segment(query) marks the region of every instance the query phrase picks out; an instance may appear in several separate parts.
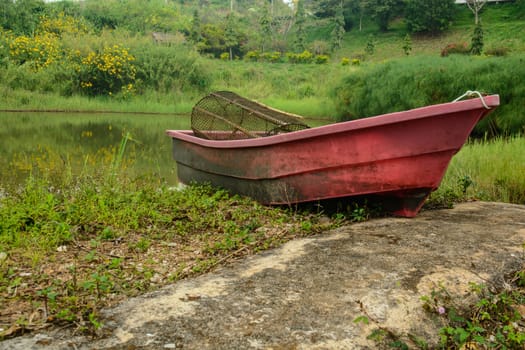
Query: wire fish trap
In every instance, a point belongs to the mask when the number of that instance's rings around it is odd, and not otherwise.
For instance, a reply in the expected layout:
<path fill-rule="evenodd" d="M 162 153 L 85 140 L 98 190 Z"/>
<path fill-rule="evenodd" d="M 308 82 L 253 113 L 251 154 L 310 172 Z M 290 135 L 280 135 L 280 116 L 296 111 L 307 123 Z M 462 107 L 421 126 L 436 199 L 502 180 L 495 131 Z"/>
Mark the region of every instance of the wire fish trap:
<path fill-rule="evenodd" d="M 297 115 L 277 110 L 265 105 L 242 97 L 232 92 L 226 91 L 212 92 L 207 96 L 201 99 L 193 108 L 191 116 L 191 126 L 195 135 L 202 138 L 216 140 L 229 140 L 255 138 L 274 135 L 289 132 L 302 130 L 310 127 L 302 121 L 302 117 Z"/>

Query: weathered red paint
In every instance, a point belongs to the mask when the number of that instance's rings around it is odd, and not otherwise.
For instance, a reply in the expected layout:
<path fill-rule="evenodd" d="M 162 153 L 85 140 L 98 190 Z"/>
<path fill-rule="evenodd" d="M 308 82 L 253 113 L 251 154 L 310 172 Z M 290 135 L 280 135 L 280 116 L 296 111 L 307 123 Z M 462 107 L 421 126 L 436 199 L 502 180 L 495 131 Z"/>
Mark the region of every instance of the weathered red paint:
<path fill-rule="evenodd" d="M 477 122 L 490 112 L 483 104 L 480 98 L 429 106 L 416 109 L 261 138 L 223 141 L 208 140 L 195 137 L 192 131 L 167 130 L 167 134 L 173 139 L 173 155 L 177 165 L 179 179 L 182 183 L 197 182 L 207 182 L 227 189 L 234 193 L 250 196 L 265 204 L 287 204 L 353 196 L 370 195 L 384 197 L 391 212 L 397 215 L 412 217 L 417 214 L 430 192 L 438 188 L 452 157 L 463 145 Z M 491 109 L 499 105 L 499 95 L 484 96 L 485 102 Z"/>

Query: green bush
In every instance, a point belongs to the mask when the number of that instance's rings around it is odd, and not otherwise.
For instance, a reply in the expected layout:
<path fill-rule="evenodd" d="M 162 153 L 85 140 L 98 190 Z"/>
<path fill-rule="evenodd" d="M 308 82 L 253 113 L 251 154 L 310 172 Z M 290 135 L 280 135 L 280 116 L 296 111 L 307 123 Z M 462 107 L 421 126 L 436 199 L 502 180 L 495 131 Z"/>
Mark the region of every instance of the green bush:
<path fill-rule="evenodd" d="M 327 55 L 317 55 L 315 58 L 315 63 L 320 64 L 326 64 L 328 62 L 329 58 L 329 56 Z"/>
<path fill-rule="evenodd" d="M 439 1 L 429 0 L 407 0 L 405 10 L 405 20 L 409 31 L 414 33 L 417 32 L 422 32 L 434 34 L 434 35 L 442 32 L 448 29 L 457 11 L 457 8 L 454 0 L 443 0 Z"/>
<path fill-rule="evenodd" d="M 514 11 L 513 12 L 515 16 L 517 19 L 521 19 L 525 18 L 525 0 L 516 0 L 515 5 Z"/>
<path fill-rule="evenodd" d="M 288 62 L 293 63 L 312 63 L 314 59 L 314 57 L 312 53 L 307 50 L 306 50 L 301 53 L 287 53 L 286 55 L 288 59 Z"/>
<path fill-rule="evenodd" d="M 269 53 L 269 52 L 262 53 L 260 57 L 263 61 L 267 62 L 274 63 L 282 62 L 282 56 L 280 52 L 277 51 Z"/>
<path fill-rule="evenodd" d="M 82 91 L 91 96 L 100 95 L 111 95 L 120 93 L 129 94 L 133 92 L 135 88 L 136 68 L 134 64 L 135 58 L 127 49 L 118 45 L 112 45 L 104 48 L 102 52 L 91 51 L 87 56 L 82 58 L 80 68 L 80 84 Z"/>
<path fill-rule="evenodd" d="M 484 37 L 483 30 L 481 24 L 477 24 L 474 31 L 471 42 L 471 54 L 476 55 L 481 55 L 482 51 L 483 51 L 484 41 Z"/>
<path fill-rule="evenodd" d="M 31 66 L 28 64 L 21 65 L 15 64 L 9 62 L 5 67 L 0 70 L 0 79 L 3 84 L 14 90 L 17 89 L 24 89 L 30 91 L 34 91 L 38 88 L 39 84 L 39 80 Z"/>
<path fill-rule="evenodd" d="M 5 68 L 0 70 L 0 80 L 12 89 L 21 89 L 29 91 L 50 92 L 56 93 L 65 96 L 70 96 L 79 91 L 78 84 L 78 76 L 74 66 L 66 61 L 62 63 L 55 62 L 46 67 L 35 72 L 32 66 L 28 64 L 20 65 L 8 64 Z"/>
<path fill-rule="evenodd" d="M 259 51 L 255 50 L 256 51 L 248 51 L 244 57 L 246 60 L 251 61 L 255 61 L 259 60 L 260 56 L 260 55 Z"/>
<path fill-rule="evenodd" d="M 496 56 L 501 57 L 506 56 L 509 54 L 510 50 L 508 47 L 504 47 L 501 46 L 497 47 L 491 47 L 485 50 L 484 53 L 489 56 Z"/>
<path fill-rule="evenodd" d="M 44 68 L 48 65 L 60 59 L 62 52 L 60 45 L 59 39 L 55 34 L 49 33 L 44 33 L 33 36 L 27 36 L 23 35 L 9 38 L 9 52 L 10 60 L 15 63 L 19 64 L 30 63 L 35 71 Z"/>
<path fill-rule="evenodd" d="M 208 89 L 211 83 L 211 79 L 206 68 L 201 62 L 197 53 L 190 51 L 185 46 L 172 46 L 168 47 L 164 46 L 149 45 L 145 46 L 144 45 L 134 49 L 133 53 L 136 57 L 137 79 L 140 83 L 140 89 L 149 88 L 164 93 L 168 93 L 174 91 L 203 91 Z"/>
<path fill-rule="evenodd" d="M 524 56 L 514 56 L 503 59 L 495 57 L 452 56 L 445 58 L 420 56 L 416 58 L 407 58 L 373 66 L 353 73 L 345 78 L 335 89 L 333 94 L 340 121 L 354 119 L 410 109 L 427 105 L 452 101 L 469 89 L 487 93 L 496 93 L 500 95 L 501 105 L 490 116 L 479 123 L 474 131 L 476 135 L 516 134 L 524 132 L 525 118 L 523 111 L 523 96 L 525 96 L 525 67 L 522 63 Z"/>
<path fill-rule="evenodd" d="M 9 58 L 9 34 L 4 31 L 3 31 L 0 26 L 0 66 L 4 65 L 8 60 Z"/>

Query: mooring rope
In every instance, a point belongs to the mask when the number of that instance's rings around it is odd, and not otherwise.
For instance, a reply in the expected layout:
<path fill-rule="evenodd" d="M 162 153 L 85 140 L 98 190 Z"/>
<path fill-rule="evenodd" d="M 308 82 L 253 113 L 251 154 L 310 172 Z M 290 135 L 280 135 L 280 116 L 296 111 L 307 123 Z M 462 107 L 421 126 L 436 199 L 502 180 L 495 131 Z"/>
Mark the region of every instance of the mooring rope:
<path fill-rule="evenodd" d="M 468 90 L 465 93 L 454 100 L 451 102 L 456 102 L 468 96 L 475 96 L 477 95 L 480 99 L 483 105 L 486 109 L 490 109 L 492 108 L 488 106 L 485 101 L 482 94 L 480 93 L 481 92 Z"/>

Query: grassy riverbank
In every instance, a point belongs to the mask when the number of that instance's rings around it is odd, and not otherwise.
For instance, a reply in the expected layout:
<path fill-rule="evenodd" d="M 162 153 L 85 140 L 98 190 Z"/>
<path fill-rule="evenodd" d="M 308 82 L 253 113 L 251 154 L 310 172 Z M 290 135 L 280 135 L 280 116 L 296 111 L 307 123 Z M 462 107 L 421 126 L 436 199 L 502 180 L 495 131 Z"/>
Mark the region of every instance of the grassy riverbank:
<path fill-rule="evenodd" d="M 111 305 L 125 298 L 150 291 L 183 278 L 205 272 L 217 266 L 246 255 L 277 246 L 295 237 L 319 233 L 335 225 L 339 222 L 311 212 L 299 212 L 290 208 L 276 208 L 264 207 L 249 199 L 235 196 L 206 187 L 192 186 L 185 189 L 170 188 L 154 177 L 131 179 L 109 167 L 106 172 L 75 177 L 65 174 L 61 179 L 31 178 L 19 189 L 4 189 L 0 194 L 0 300 L 3 306 L 0 312 L 0 337 L 9 337 L 50 325 L 68 325 L 82 331 L 94 332 L 99 328 L 98 313 L 101 308 Z"/>
<path fill-rule="evenodd" d="M 353 210 L 327 217 L 321 212 L 303 211 L 296 208 L 272 208 L 262 206 L 251 200 L 206 187 L 190 187 L 181 190 L 170 188 L 157 177 L 132 178 L 120 170 L 123 148 L 114 155 L 113 162 L 104 161 L 105 169 L 74 176 L 65 172 L 30 177 L 21 187 L 3 188 L 0 192 L 0 299 L 4 306 L 0 312 L 1 335 L 7 337 L 52 324 L 64 324 L 86 331 L 95 331 L 100 326 L 97 316 L 100 308 L 116 303 L 124 298 L 153 290 L 182 278 L 205 272 L 217 266 L 246 255 L 277 246 L 295 237 L 321 233 L 346 221 L 366 219 L 369 215 L 365 208 L 349 206 Z M 454 159 L 441 187 L 431 198 L 430 205 L 448 205 L 454 201 L 472 199 L 503 201 L 525 204 L 525 138 L 516 138 L 469 143 Z"/>

